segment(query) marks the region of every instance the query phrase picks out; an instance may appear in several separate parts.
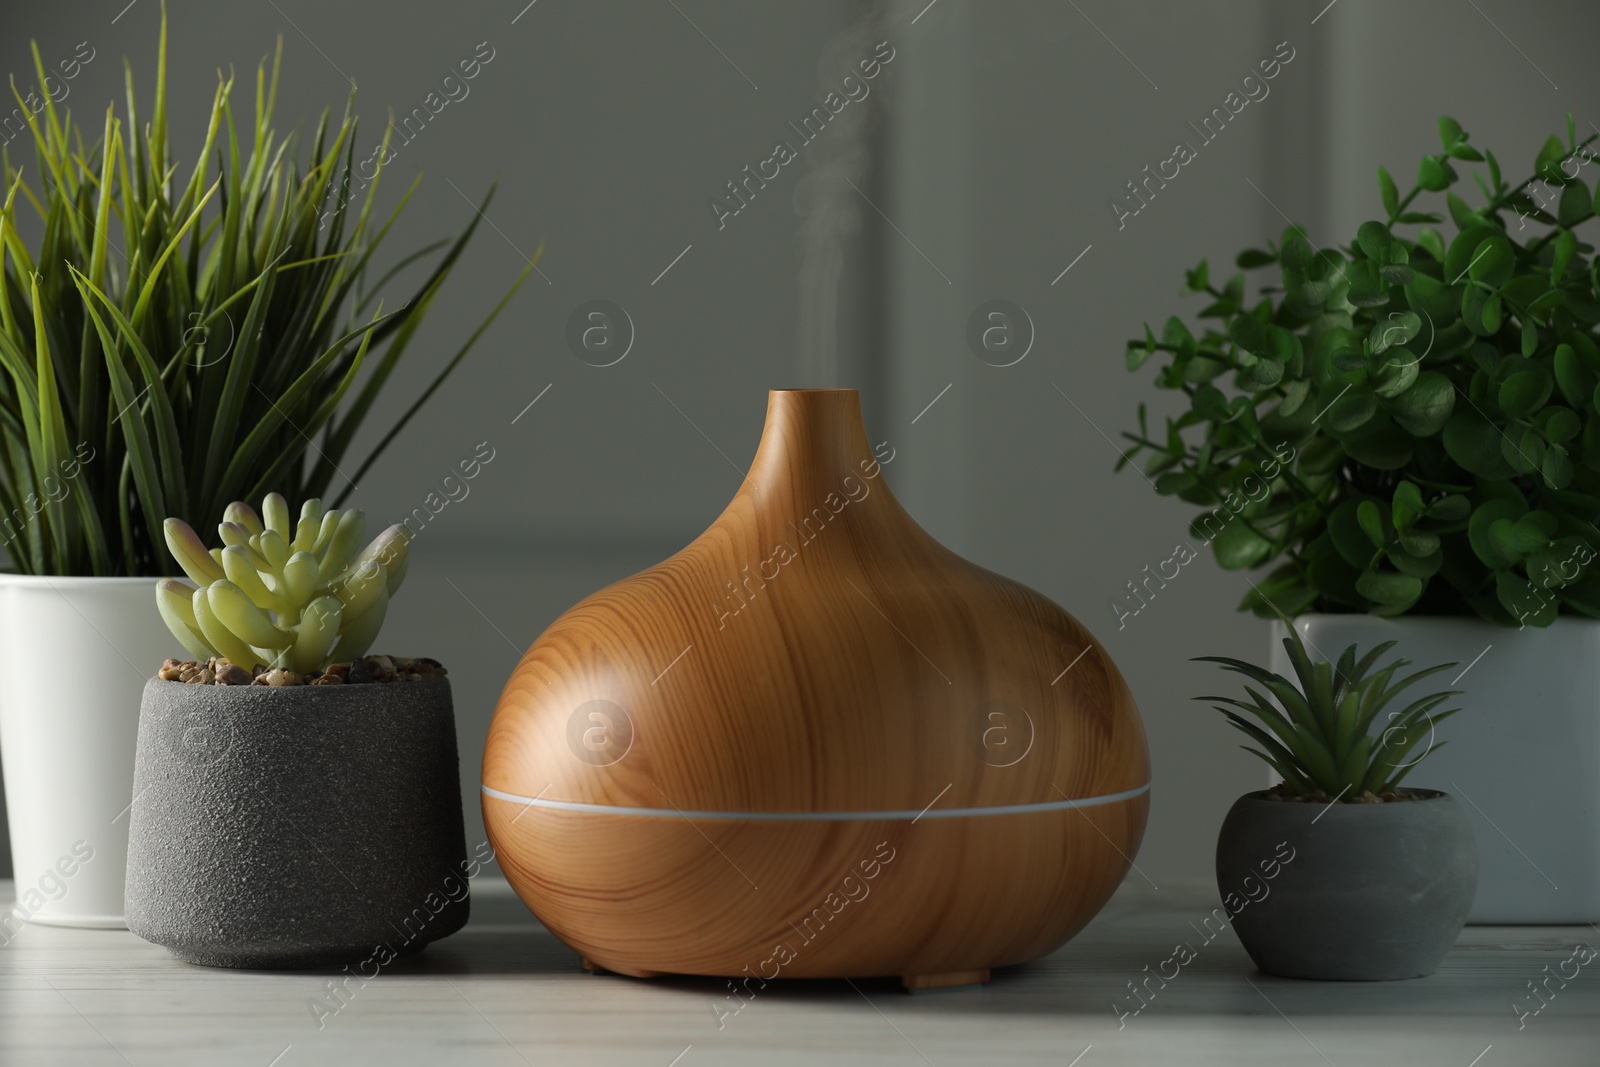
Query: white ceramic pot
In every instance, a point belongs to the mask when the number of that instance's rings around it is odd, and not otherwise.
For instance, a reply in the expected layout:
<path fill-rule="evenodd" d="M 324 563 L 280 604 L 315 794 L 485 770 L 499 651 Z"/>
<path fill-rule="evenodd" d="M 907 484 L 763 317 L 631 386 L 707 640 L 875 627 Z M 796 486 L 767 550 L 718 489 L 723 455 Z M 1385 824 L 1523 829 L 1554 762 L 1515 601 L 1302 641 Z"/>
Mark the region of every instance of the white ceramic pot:
<path fill-rule="evenodd" d="M 0 742 L 17 902 L 0 916 L 0 944 L 12 938 L 20 920 L 67 926 L 124 928 L 123 899 L 138 713 L 144 683 L 177 647 L 155 607 L 155 579 L 21 576 L 0 574 Z"/>
<path fill-rule="evenodd" d="M 1436 688 L 1461 690 L 1460 712 L 1438 727 L 1438 738 L 1421 740 L 1408 761 L 1432 745 L 1435 749 L 1405 778 L 1405 786 L 1441 790 L 1455 796 L 1470 817 L 1481 857 L 1477 892 L 1469 923 L 1584 923 L 1600 920 L 1600 783 L 1594 771 L 1600 763 L 1600 621 L 1560 616 L 1549 629 L 1513 629 L 1463 617 L 1404 617 L 1393 619 L 1354 615 L 1302 615 L 1294 623 L 1313 651 L 1333 661 L 1352 642 L 1365 649 L 1388 639 L 1400 642 L 1389 656 L 1402 655 L 1418 668 L 1454 661 L 1461 666 L 1417 683 L 1417 696 Z M 1293 677 L 1281 640 L 1287 631 L 1275 623 L 1271 669 Z M 1409 691 L 1396 698 L 1399 710 L 1412 699 Z"/>

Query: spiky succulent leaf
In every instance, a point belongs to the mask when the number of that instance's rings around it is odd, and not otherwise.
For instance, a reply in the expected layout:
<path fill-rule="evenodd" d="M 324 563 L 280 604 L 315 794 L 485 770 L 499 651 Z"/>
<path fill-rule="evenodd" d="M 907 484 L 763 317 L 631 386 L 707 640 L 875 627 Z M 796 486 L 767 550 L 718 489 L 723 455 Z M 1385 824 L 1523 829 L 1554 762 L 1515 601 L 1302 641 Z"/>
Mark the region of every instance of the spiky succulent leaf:
<path fill-rule="evenodd" d="M 180 581 L 171 579 L 158 582 L 156 592 L 158 610 L 169 629 L 190 654 L 198 659 L 207 659 L 217 654 L 199 631 L 192 604 L 193 588 Z"/>
<path fill-rule="evenodd" d="M 319 564 L 315 556 L 309 552 L 296 552 L 286 560 L 281 569 L 284 595 L 292 604 L 298 606 L 308 604 L 318 589 Z"/>
<path fill-rule="evenodd" d="M 223 577 L 222 568 L 210 555 L 203 543 L 193 529 L 180 519 L 168 518 L 163 524 L 164 539 L 173 557 L 188 576 L 198 586 L 202 587 Z"/>
<path fill-rule="evenodd" d="M 290 554 L 287 540 L 275 530 L 269 528 L 252 540 L 262 555 L 273 569 L 281 569 L 285 564 Z"/>
<path fill-rule="evenodd" d="M 297 672 L 308 673 L 318 670 L 325 662 L 330 651 L 340 638 L 341 606 L 336 597 L 322 595 L 306 606 L 291 655 L 292 668 Z"/>
<path fill-rule="evenodd" d="M 264 610 L 255 605 L 241 587 L 226 579 L 212 583 L 207 589 L 208 604 L 219 620 L 234 634 L 248 644 L 259 648 L 274 649 L 285 647 L 293 641 L 294 635 L 275 626 Z"/>
<path fill-rule="evenodd" d="M 247 669 L 267 661 L 218 618 L 210 605 L 206 588 L 196 589 L 191 601 L 198 626 L 207 643 L 220 655 Z"/>
<path fill-rule="evenodd" d="M 359 550 L 364 528 L 364 515 L 359 509 L 350 509 L 340 514 L 337 525 L 323 555 L 320 567 L 320 584 L 330 584 L 348 565 Z"/>
<path fill-rule="evenodd" d="M 318 535 L 311 550 L 320 556 L 324 553 L 338 525 L 342 512 L 335 510 L 329 510 L 323 516 L 319 528 Z"/>
<path fill-rule="evenodd" d="M 1268 754 L 1247 745 L 1241 745 L 1240 748 L 1257 756 L 1274 768 L 1296 793 L 1303 795 L 1313 791 L 1311 784 L 1304 778 L 1298 765 L 1291 762 L 1283 762 Z"/>
<path fill-rule="evenodd" d="M 397 564 L 391 567 L 387 567 L 387 592 L 392 597 L 399 589 L 408 571 L 410 560 L 409 551 L 401 551 Z"/>
<path fill-rule="evenodd" d="M 291 551 L 296 553 L 301 552 L 311 552 L 315 545 L 317 536 L 320 530 L 320 518 L 301 517 L 298 522 L 295 529 L 295 534 L 290 544 Z"/>
<path fill-rule="evenodd" d="M 253 552 L 247 547 L 230 545 L 222 549 L 222 562 L 227 578 L 240 588 L 253 603 L 264 610 L 287 613 L 291 605 L 286 599 L 268 588 L 261 577 L 261 572 L 252 559 Z"/>
<path fill-rule="evenodd" d="M 265 529 L 264 525 L 256 512 L 248 503 L 241 501 L 234 501 L 227 506 L 224 512 L 224 521 L 241 525 L 251 534 L 258 535 Z"/>
<path fill-rule="evenodd" d="M 387 569 L 380 563 L 369 561 L 363 568 L 359 568 L 331 587 L 343 605 L 345 618 L 352 621 L 359 618 L 378 603 L 381 594 L 387 591 Z"/>
<path fill-rule="evenodd" d="M 1252 701 L 1210 696 L 1196 698 L 1214 703 L 1229 721 L 1261 747 L 1243 746 L 1277 770 L 1290 792 L 1301 796 L 1317 793 L 1350 800 L 1367 792 L 1388 792 L 1436 746 L 1432 738 L 1437 724 L 1459 708 L 1437 713 L 1434 709 L 1457 693 L 1450 691 L 1434 693 L 1411 702 L 1403 711 L 1391 713 L 1384 729 L 1375 736 L 1372 731 L 1376 719 L 1396 695 L 1418 681 L 1456 665 L 1444 664 L 1417 671 L 1395 683 L 1394 674 L 1410 662 L 1400 658 L 1374 671 L 1375 664 L 1396 642 L 1384 642 L 1359 658 L 1356 644 L 1343 650 L 1336 663 L 1311 659 L 1298 632 L 1291 626 L 1284 644 L 1299 684 L 1252 664 L 1222 657 L 1199 657 L 1259 683 L 1277 702 L 1276 707 L 1263 693 L 1248 685 L 1244 687 Z M 1425 736 L 1429 746 L 1415 759 L 1406 759 Z M 1253 715 L 1261 727 L 1239 714 Z"/>
<path fill-rule="evenodd" d="M 352 660 L 367 653 L 376 639 L 385 619 L 389 602 L 387 587 L 380 587 L 376 602 L 347 626 L 340 638 L 337 654 L 341 659 Z"/>

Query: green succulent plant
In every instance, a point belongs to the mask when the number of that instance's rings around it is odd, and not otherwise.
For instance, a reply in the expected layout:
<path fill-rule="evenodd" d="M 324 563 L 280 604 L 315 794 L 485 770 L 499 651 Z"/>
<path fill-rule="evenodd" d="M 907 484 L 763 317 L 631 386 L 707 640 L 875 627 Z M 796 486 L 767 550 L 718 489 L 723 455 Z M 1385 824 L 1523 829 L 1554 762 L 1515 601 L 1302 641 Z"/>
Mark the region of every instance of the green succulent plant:
<path fill-rule="evenodd" d="M 1126 345 L 1129 370 L 1162 356 L 1156 386 L 1182 393 L 1186 409 L 1155 429 L 1143 405 L 1123 463 L 1140 456 L 1158 492 L 1207 508 L 1190 526 L 1226 569 L 1278 566 L 1253 584 L 1241 607 L 1269 617 L 1321 612 L 1472 614 L 1504 624 L 1548 626 L 1560 612 L 1600 616 L 1600 302 L 1600 267 L 1578 232 L 1593 222 L 1600 161 L 1568 118 L 1566 140 L 1551 136 L 1536 155 L 1533 177 L 1510 185 L 1492 152 L 1480 152 L 1452 118 L 1439 119 L 1441 151 L 1422 158 L 1414 186 L 1404 195 L 1385 169 L 1377 171 L 1383 215 L 1360 226 L 1350 246 L 1318 248 L 1301 228 L 1289 227 L 1278 244 L 1238 254 L 1240 271 L 1275 269 L 1255 300 L 1248 298 L 1244 272 L 1213 285 L 1205 262 L 1187 275 L 1187 291 L 1210 298 L 1198 317 L 1215 323 L 1197 334 L 1176 317 Z M 1478 164 L 1478 206 L 1452 191 L 1460 165 Z M 1413 205 L 1423 193 L 1443 194 L 1442 214 Z M 1448 217 L 1453 237 L 1433 228 Z"/>
<path fill-rule="evenodd" d="M 389 527 L 362 550 L 364 516 L 360 510 L 325 510 L 318 499 L 306 500 L 294 525 L 285 498 L 275 492 L 265 497 L 260 517 L 246 502 L 230 503 L 218 528 L 223 547 L 208 551 L 195 531 L 180 519 L 168 518 L 164 524 L 165 543 L 194 586 L 173 578 L 157 582 L 157 608 L 175 637 L 199 660 L 218 655 L 248 670 L 260 665 L 313 674 L 331 662 L 351 660 L 366 654 L 383 623 L 390 598 L 400 586 L 408 564 L 409 530 L 400 524 Z"/>
<path fill-rule="evenodd" d="M 1194 699 L 1228 705 L 1215 708 L 1261 747 L 1241 746 L 1267 762 L 1283 779 L 1286 790 L 1295 796 L 1323 795 L 1352 800 L 1366 794 L 1392 793 L 1414 766 L 1445 742 L 1434 743 L 1436 725 L 1460 709 L 1435 710 L 1460 691 L 1436 691 L 1386 715 L 1377 734 L 1374 727 L 1398 694 L 1423 679 L 1457 665 L 1451 662 L 1422 669 L 1395 681 L 1394 676 L 1411 662 L 1401 657 L 1374 671 L 1377 661 L 1397 643 L 1387 640 L 1359 657 L 1354 643 L 1343 651 L 1336 664 L 1311 658 L 1298 632 L 1291 626 L 1284 643 L 1298 682 L 1240 660 L 1223 657 L 1197 657 L 1197 661 L 1216 663 L 1261 685 L 1273 699 L 1246 684 L 1249 701 L 1223 696 L 1202 696 Z M 1407 759 L 1417 744 L 1429 742 L 1420 755 Z"/>

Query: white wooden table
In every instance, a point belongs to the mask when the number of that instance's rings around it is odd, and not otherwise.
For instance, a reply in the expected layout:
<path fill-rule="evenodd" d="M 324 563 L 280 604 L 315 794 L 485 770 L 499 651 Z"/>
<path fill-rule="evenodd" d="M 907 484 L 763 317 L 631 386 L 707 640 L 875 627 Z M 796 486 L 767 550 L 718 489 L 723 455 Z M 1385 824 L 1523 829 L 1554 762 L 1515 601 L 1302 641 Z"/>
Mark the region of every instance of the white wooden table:
<path fill-rule="evenodd" d="M 1217 899 L 1200 886 L 1127 884 L 1103 914 L 1072 943 L 1044 961 L 999 971 L 989 987 L 910 996 L 889 981 L 773 983 L 739 1008 L 721 981 L 683 978 L 646 981 L 580 972 L 577 957 L 532 919 L 503 883 L 482 879 L 474 885 L 473 920 L 463 932 L 387 969 L 320 1022 L 308 1003 L 325 993 L 328 974 L 233 972 L 188 966 L 128 933 L 29 927 L 0 949 L 0 1064 L 294 1067 L 309 1064 L 470 1065 L 589 1064 L 622 1067 L 839 1063 L 970 1065 L 1037 1063 L 1084 1067 L 1225 1064 L 1440 1067 L 1600 1066 L 1600 959 L 1580 969 L 1539 1013 L 1519 1020 L 1512 1003 L 1533 1004 L 1527 985 L 1561 969 L 1579 943 L 1600 947 L 1600 930 L 1590 927 L 1470 927 L 1435 977 L 1395 983 L 1317 983 L 1270 978 L 1256 971 L 1230 930 L 1207 942 L 1197 930 Z M 1136 1004 L 1126 985 L 1159 968 L 1181 941 L 1199 953 L 1137 1014 L 1117 1017 Z"/>

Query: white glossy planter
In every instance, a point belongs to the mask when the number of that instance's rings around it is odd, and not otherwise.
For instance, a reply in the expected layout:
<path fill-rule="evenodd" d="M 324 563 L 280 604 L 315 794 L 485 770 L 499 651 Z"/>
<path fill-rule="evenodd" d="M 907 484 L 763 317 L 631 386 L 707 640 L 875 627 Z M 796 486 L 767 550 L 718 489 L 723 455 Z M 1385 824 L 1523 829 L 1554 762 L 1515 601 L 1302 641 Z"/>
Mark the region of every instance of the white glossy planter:
<path fill-rule="evenodd" d="M 1478 888 L 1469 923 L 1584 923 L 1600 920 L 1600 730 L 1600 621 L 1561 617 L 1549 629 L 1509 629 L 1471 618 L 1441 617 L 1380 618 L 1364 615 L 1305 615 L 1294 622 L 1308 644 L 1332 661 L 1352 642 L 1365 649 L 1388 639 L 1400 642 L 1391 654 L 1407 657 L 1418 668 L 1452 660 L 1461 666 L 1418 683 L 1418 696 L 1431 687 L 1461 690 L 1460 711 L 1439 728 L 1438 746 L 1404 781 L 1407 786 L 1437 789 L 1454 795 L 1471 819 L 1480 857 Z M 1281 623 L 1274 625 L 1272 670 L 1293 677 L 1281 640 L 1287 634 Z M 1423 740 L 1410 760 L 1432 742 Z"/>
<path fill-rule="evenodd" d="M 138 716 L 143 683 L 176 648 L 156 609 L 152 578 L 33 577 L 0 574 L 0 739 L 17 904 L 0 906 L 0 943 L 11 939 L 20 920 L 67 926 L 122 928 L 124 883 Z"/>

